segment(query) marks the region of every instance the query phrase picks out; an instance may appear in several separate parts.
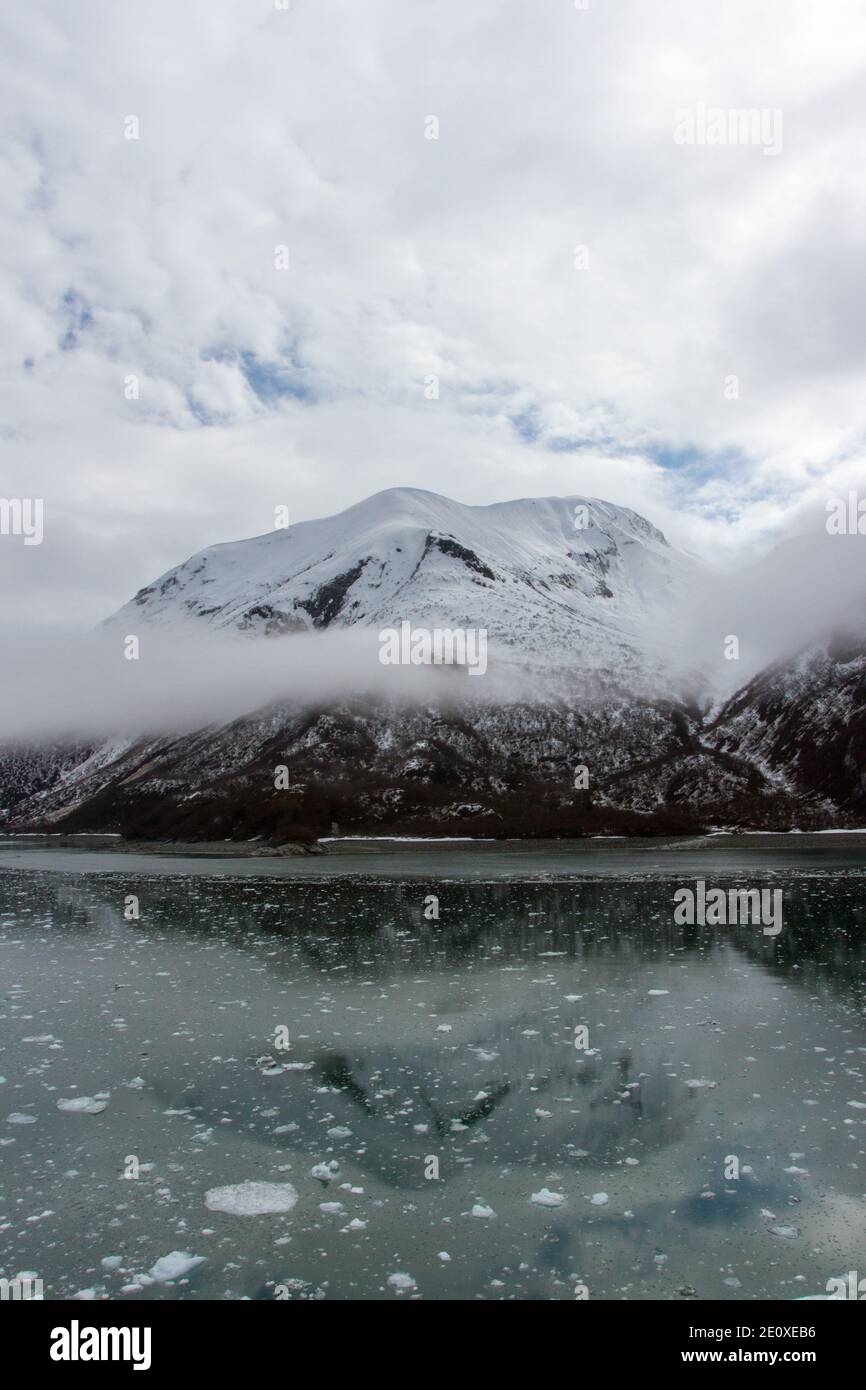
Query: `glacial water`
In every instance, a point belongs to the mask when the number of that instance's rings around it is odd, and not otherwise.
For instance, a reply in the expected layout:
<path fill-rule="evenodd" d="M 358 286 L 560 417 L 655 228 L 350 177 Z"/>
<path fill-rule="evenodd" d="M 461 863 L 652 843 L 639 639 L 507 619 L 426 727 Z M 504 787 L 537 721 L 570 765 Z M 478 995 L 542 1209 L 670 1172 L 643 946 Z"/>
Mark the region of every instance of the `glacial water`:
<path fill-rule="evenodd" d="M 0 847 L 0 1275 L 40 1277 L 46 1297 L 123 1299 L 793 1299 L 824 1294 L 828 1280 L 866 1266 L 866 837 L 795 836 L 566 846 L 338 846 L 328 857 L 284 860 L 184 857 L 10 843 Z M 712 885 L 782 888 L 785 925 L 772 939 L 757 926 L 675 926 L 672 895 L 699 875 Z"/>

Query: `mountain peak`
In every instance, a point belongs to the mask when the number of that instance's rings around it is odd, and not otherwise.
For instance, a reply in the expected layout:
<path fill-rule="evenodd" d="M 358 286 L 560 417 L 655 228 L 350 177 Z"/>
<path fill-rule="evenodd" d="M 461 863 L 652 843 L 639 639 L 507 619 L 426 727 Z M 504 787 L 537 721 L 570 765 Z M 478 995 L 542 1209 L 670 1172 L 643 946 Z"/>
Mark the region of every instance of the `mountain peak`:
<path fill-rule="evenodd" d="M 172 624 L 183 621 L 256 636 L 277 637 L 298 631 L 351 626 L 390 626 L 406 619 L 418 624 L 484 628 L 492 641 L 523 656 L 537 654 L 561 664 L 620 671 L 658 646 L 658 632 L 694 581 L 698 563 L 670 546 L 661 532 L 635 511 L 591 496 L 526 498 L 471 506 L 424 489 L 394 487 L 375 494 L 336 515 L 253 538 L 208 548 L 144 588 L 109 622 Z"/>

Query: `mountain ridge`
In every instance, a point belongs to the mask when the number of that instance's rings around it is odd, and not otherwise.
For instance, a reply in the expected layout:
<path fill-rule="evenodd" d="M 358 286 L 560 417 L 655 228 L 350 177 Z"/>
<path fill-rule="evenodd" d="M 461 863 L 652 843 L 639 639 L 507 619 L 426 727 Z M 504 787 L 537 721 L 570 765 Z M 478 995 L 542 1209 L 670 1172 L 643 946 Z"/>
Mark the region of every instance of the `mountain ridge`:
<path fill-rule="evenodd" d="M 592 498 L 531 498 L 467 507 L 429 491 L 388 489 L 335 515 L 240 541 L 206 548 L 139 590 L 106 624 L 109 629 L 186 621 L 253 636 L 278 637 L 341 626 L 391 626 L 406 618 L 422 624 L 484 628 L 492 642 L 526 653 L 558 653 L 563 668 L 579 662 L 585 669 L 619 671 L 628 682 L 658 674 L 671 657 L 663 632 L 703 572 L 699 561 L 671 546 L 661 531 L 633 510 Z"/>
<path fill-rule="evenodd" d="M 676 660 L 684 605 L 707 572 L 640 514 L 596 498 L 530 498 L 473 508 L 418 489 L 390 489 L 323 520 L 207 548 L 146 586 L 102 626 L 108 639 L 138 631 L 192 626 L 235 642 L 241 662 L 246 640 L 291 643 L 296 635 L 391 626 L 402 620 L 488 628 L 507 659 L 539 674 L 535 696 L 505 683 L 494 700 L 456 686 L 447 699 L 432 689 L 411 700 L 383 687 L 317 699 L 277 698 L 221 723 L 203 722 L 190 732 L 149 733 L 139 726 L 112 738 L 7 748 L 0 758 L 0 821 L 9 829 L 109 830 L 143 838 L 262 840 L 264 844 L 313 843 L 336 826 L 352 831 L 491 834 L 497 836 L 689 833 L 724 824 L 757 829 L 821 828 L 862 822 L 866 811 L 866 642 L 859 636 L 813 642 L 787 661 L 774 663 L 716 702 L 688 696 L 687 664 Z M 279 767 L 287 768 L 287 786 L 275 785 Z"/>

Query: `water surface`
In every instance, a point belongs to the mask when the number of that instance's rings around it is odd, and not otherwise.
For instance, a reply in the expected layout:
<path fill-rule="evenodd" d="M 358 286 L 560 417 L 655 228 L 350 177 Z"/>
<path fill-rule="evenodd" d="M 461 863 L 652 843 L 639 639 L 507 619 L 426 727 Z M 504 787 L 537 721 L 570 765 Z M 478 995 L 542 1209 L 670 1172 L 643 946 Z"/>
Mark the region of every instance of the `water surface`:
<path fill-rule="evenodd" d="M 4 846 L 0 851 L 0 1273 L 38 1273 L 47 1297 L 572 1299 L 585 1287 L 591 1299 L 790 1299 L 823 1292 L 828 1278 L 866 1266 L 866 915 L 863 838 L 802 836 L 722 842 L 596 842 L 577 847 L 404 847 L 387 852 L 347 846 L 326 858 L 279 860 L 180 858 L 136 852 Z M 712 883 L 784 888 L 784 930 L 773 940 L 756 927 L 675 927 L 672 892 L 699 874 Z M 294 1185 L 298 1203 L 286 1213 L 247 1217 L 208 1210 L 206 1192 L 251 1181 Z M 178 1279 L 147 1282 L 158 1259 L 176 1251 L 204 1259 Z M 86 1096 L 106 1105 L 97 1115 L 57 1109 L 57 1102 Z M 130 894 L 139 899 L 140 919 L 126 920 Z M 588 1050 L 574 1047 L 579 1026 L 588 1028 Z M 563 1198 L 555 1207 L 531 1199 L 544 1192 Z M 275 1046 L 279 1028 L 289 1032 L 288 1051 Z M 334 1163 L 330 1182 L 312 1174 Z"/>

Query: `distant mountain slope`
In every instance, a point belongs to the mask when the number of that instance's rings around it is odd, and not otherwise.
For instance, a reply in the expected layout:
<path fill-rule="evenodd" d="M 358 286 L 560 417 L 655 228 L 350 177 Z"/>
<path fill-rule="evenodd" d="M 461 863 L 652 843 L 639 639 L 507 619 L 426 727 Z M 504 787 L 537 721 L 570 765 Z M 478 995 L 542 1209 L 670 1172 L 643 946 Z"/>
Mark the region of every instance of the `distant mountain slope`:
<path fill-rule="evenodd" d="M 720 752 L 734 752 L 770 777 L 778 787 L 796 796 L 826 799 L 827 805 L 842 808 L 861 825 L 866 824 L 866 640 L 861 636 L 839 635 L 806 648 L 792 661 L 776 665 L 763 672 L 727 701 L 705 734 L 705 741 Z"/>
<path fill-rule="evenodd" d="M 206 728 L 183 737 L 144 738 L 106 746 L 13 809 L 9 827 L 78 831 L 109 830 L 144 838 L 262 840 L 267 843 L 310 842 L 339 826 L 339 832 L 556 836 L 604 833 L 644 834 L 697 831 L 720 825 L 781 829 L 849 823 L 846 808 L 788 785 L 747 758 L 710 745 L 698 718 L 677 703 L 625 697 L 570 707 L 558 702 L 406 707 L 358 696 L 320 708 L 269 707 L 219 728 Z M 276 789 L 275 770 L 289 768 L 288 788 Z M 586 787 L 575 772 L 587 768 Z"/>
<path fill-rule="evenodd" d="M 457 679 L 449 695 L 359 692 L 355 675 L 328 700 L 281 697 L 232 721 L 156 736 L 137 726 L 118 737 L 74 745 L 7 746 L 0 754 L 0 822 L 8 829 L 111 830 L 148 838 L 261 840 L 264 847 L 313 840 L 332 831 L 518 836 L 697 831 L 718 825 L 779 829 L 866 824 L 866 641 L 861 637 L 818 642 L 753 678 L 708 717 L 706 703 L 678 695 L 676 650 L 684 601 L 705 578 L 699 563 L 669 546 L 663 535 L 636 513 L 595 499 L 537 499 L 468 508 L 428 492 L 396 488 L 333 517 L 203 552 L 144 589 L 105 625 L 109 634 L 201 627 L 231 637 L 231 660 L 243 663 L 249 638 L 263 654 L 301 630 L 413 625 L 482 627 L 531 678 L 495 686 Z M 289 768 L 289 787 L 275 786 L 276 768 Z M 588 525 L 575 529 L 575 509 L 583 507 Z"/>
<path fill-rule="evenodd" d="M 564 666 L 613 671 L 628 680 L 646 670 L 657 671 L 669 657 L 670 621 L 703 572 L 700 562 L 670 546 L 661 532 L 634 511 L 595 499 L 567 498 L 529 499 L 472 507 L 416 489 L 390 489 L 333 516 L 247 540 L 210 547 L 146 586 L 108 622 L 132 633 L 143 623 L 173 624 L 182 619 L 221 629 L 272 637 L 303 630 L 358 625 L 387 628 L 405 619 L 419 625 L 486 629 L 490 641 L 521 658 L 535 652 Z"/>

